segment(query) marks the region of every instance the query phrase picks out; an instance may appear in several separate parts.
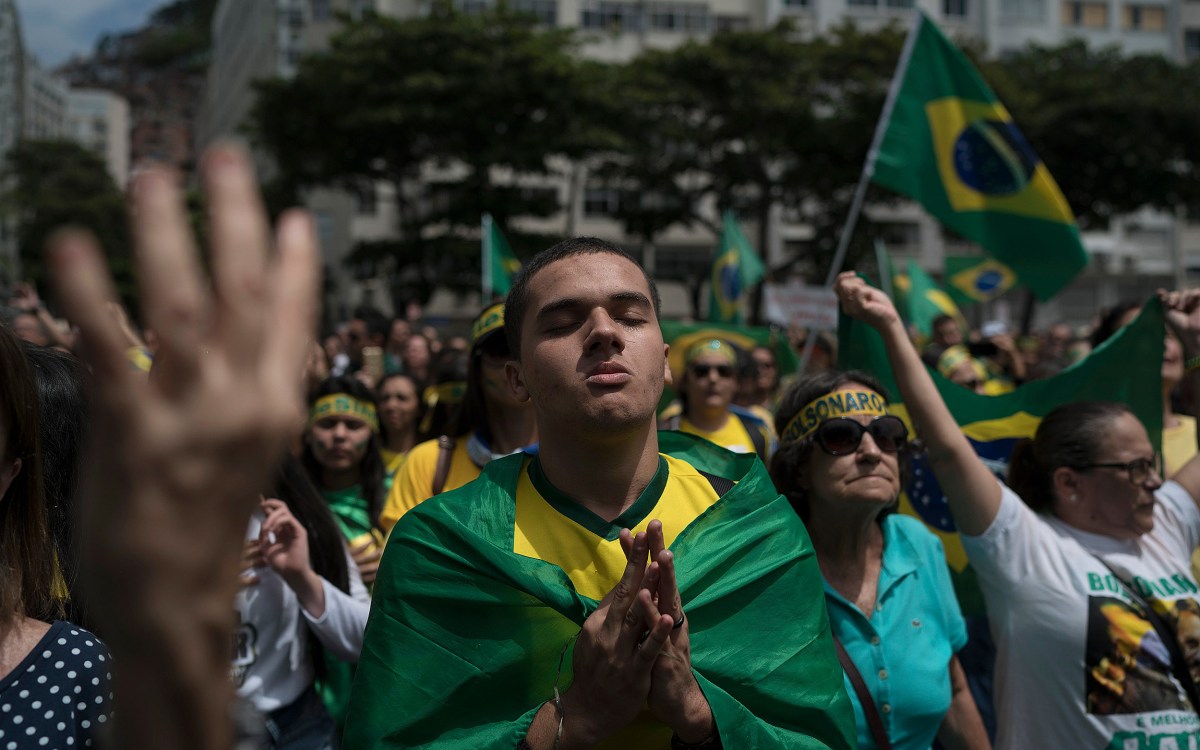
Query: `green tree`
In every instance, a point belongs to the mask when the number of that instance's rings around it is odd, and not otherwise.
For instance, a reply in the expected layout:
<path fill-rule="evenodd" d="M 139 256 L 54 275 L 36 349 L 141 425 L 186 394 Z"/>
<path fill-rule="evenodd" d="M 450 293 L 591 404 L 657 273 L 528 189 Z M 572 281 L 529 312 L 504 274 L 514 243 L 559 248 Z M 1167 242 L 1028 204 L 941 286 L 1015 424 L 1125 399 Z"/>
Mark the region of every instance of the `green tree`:
<path fill-rule="evenodd" d="M 1002 59 L 982 63 L 983 72 L 1053 176 L 1084 227 L 1104 227 L 1112 217 L 1147 206 L 1170 210 L 1182 205 L 1200 208 L 1200 138 L 1200 65 L 1182 66 L 1161 56 L 1122 56 L 1116 48 L 1095 49 L 1078 40 L 1058 47 L 1030 46 Z"/>
<path fill-rule="evenodd" d="M 425 300 L 437 284 L 459 289 L 477 288 L 479 277 L 479 223 L 482 212 L 491 212 L 519 252 L 528 239 L 513 230 L 513 218 L 555 216 L 562 206 L 552 181 L 564 167 L 554 158 L 574 159 L 586 154 L 604 134 L 593 99 L 599 70 L 575 57 L 573 31 L 538 27 L 532 18 L 501 7 L 472 14 L 459 13 L 448 3 L 439 1 L 428 15 L 404 20 L 374 17 L 351 23 L 332 40 L 330 52 L 302 59 L 294 79 L 263 82 L 251 120 L 251 131 L 278 166 L 278 179 L 286 193 L 324 184 L 359 190 L 378 182 L 394 185 L 400 222 L 399 240 L 359 246 L 355 262 L 388 263 L 406 291 Z"/>
<path fill-rule="evenodd" d="M 766 248 L 770 213 L 777 204 L 803 216 L 818 229 L 808 251 L 773 271 L 797 270 L 807 274 L 823 273 L 853 192 L 903 39 L 902 32 L 892 28 L 866 34 L 846 25 L 822 39 L 800 41 L 791 25 L 783 24 L 767 31 L 719 33 L 706 42 L 692 41 L 672 50 L 645 52 L 616 76 L 617 99 L 623 103 L 622 115 L 615 118 L 621 138 L 616 150 L 599 159 L 592 175 L 628 192 L 617 213 L 627 231 L 648 243 L 674 224 L 707 226 L 716 238 L 721 229 L 706 203 L 729 209 L 758 223 L 757 246 Z"/>
<path fill-rule="evenodd" d="M 3 200 L 17 223 L 17 238 L 24 277 L 40 283 L 46 279 L 43 252 L 46 240 L 57 229 L 68 225 L 86 229 L 95 235 L 107 254 L 123 298 L 132 299 L 131 245 L 124 196 L 111 177 L 103 159 L 75 142 L 54 140 L 27 140 L 19 143 L 9 152 L 6 165 L 13 179 L 12 186 Z"/>

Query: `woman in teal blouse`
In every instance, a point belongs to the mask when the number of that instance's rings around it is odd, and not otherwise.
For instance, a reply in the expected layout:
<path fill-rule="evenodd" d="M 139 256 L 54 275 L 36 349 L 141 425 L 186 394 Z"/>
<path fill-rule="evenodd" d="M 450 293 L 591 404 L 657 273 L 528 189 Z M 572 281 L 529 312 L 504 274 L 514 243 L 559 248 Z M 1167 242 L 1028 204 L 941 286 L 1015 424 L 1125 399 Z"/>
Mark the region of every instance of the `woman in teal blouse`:
<path fill-rule="evenodd" d="M 822 573 L 831 628 L 854 669 L 847 668 L 846 689 L 854 705 L 859 747 L 928 750 L 936 738 L 946 750 L 989 747 L 986 734 L 955 654 L 966 642 L 965 627 L 949 577 L 940 541 L 921 522 L 895 513 L 903 473 L 907 467 L 907 430 L 901 419 L 888 413 L 886 396 L 874 378 L 861 372 L 826 372 L 794 384 L 782 398 L 775 418 L 781 445 L 771 461 L 771 474 L 780 492 L 788 498 L 808 528 Z M 861 687 L 852 685 L 851 670 L 861 675 Z M 866 707 L 859 691 L 870 695 Z"/>

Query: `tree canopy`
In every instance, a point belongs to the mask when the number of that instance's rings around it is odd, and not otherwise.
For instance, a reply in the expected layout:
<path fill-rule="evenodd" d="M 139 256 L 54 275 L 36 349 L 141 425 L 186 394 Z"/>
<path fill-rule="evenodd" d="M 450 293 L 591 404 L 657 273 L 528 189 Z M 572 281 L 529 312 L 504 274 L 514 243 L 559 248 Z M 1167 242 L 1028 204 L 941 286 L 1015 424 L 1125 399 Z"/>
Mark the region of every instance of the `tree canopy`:
<path fill-rule="evenodd" d="M 46 280 L 43 251 L 47 238 L 55 231 L 67 225 L 88 230 L 96 236 L 107 255 L 123 296 L 130 297 L 132 290 L 130 252 L 131 247 L 124 196 L 110 175 L 103 158 L 73 141 L 51 140 L 29 140 L 18 143 L 8 154 L 6 165 L 13 178 L 12 186 L 4 198 L 4 203 L 16 220 L 23 277 L 38 282 Z"/>
<path fill-rule="evenodd" d="M 304 59 L 294 80 L 262 82 L 251 130 L 275 160 L 284 193 L 326 184 L 354 188 L 380 180 L 396 187 L 399 239 L 361 246 L 354 260 L 380 265 L 423 299 L 439 284 L 461 289 L 477 287 L 479 216 L 487 210 L 504 229 L 519 255 L 555 239 L 523 237 L 513 230 L 516 219 L 559 216 L 577 187 L 572 165 L 583 165 L 590 184 L 615 189 L 621 197 L 613 212 L 628 234 L 649 245 L 673 226 L 706 226 L 717 240 L 716 218 L 725 207 L 756 223 L 762 249 L 770 212 L 777 206 L 812 228 L 811 239 L 772 271 L 824 278 L 904 40 L 898 26 L 870 32 L 847 25 L 808 40 L 787 24 L 763 31 L 722 32 L 666 50 L 648 50 L 626 64 L 601 64 L 581 58 L 574 30 L 544 27 L 504 6 L 467 14 L 442 1 L 426 16 L 401 20 L 374 18 L 348 23 L 327 52 Z M 1162 58 L 1128 57 L 1071 43 L 1055 48 L 1032 47 L 1000 60 L 981 61 L 981 70 L 1056 178 L 1084 226 L 1100 225 L 1116 214 L 1147 206 L 1197 205 L 1200 185 L 1196 172 L 1200 110 L 1200 74 Z M 851 246 L 850 261 L 869 248 L 873 227 L 867 221 Z M 899 197 L 872 187 L 868 202 L 899 201 Z M 560 231 L 572 231 L 568 211 Z"/>

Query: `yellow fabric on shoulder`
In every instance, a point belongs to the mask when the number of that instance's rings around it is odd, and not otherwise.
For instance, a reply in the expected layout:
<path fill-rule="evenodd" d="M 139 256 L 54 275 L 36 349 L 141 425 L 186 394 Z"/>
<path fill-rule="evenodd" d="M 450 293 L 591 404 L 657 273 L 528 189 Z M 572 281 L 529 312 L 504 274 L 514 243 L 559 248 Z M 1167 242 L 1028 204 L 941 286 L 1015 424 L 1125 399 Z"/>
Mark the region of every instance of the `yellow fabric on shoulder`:
<path fill-rule="evenodd" d="M 384 464 L 386 473 L 389 480 L 394 477 L 407 458 L 409 452 L 394 452 L 381 447 L 380 452 Z"/>
<path fill-rule="evenodd" d="M 555 564 L 567 574 L 580 594 L 600 601 L 616 584 L 625 570 L 626 560 L 618 535 L 623 527 L 635 532 L 645 531 L 650 521 L 656 519 L 663 523 L 665 541 L 668 548 L 679 533 L 719 499 L 710 482 L 693 467 L 683 460 L 660 454 L 659 473 L 639 498 L 622 515 L 610 522 L 576 504 L 549 485 L 532 459 L 526 461 L 517 485 L 514 538 L 514 553 Z"/>
<path fill-rule="evenodd" d="M 380 517 L 380 526 L 388 533 L 402 516 L 432 495 L 432 487 L 439 451 L 437 439 L 418 444 L 409 453 L 394 478 Z M 477 478 L 481 471 L 469 457 L 466 438 L 458 438 L 452 454 L 450 469 L 442 491 L 447 492 L 462 486 Z"/>
<path fill-rule="evenodd" d="M 702 437 L 720 446 L 737 453 L 756 453 L 753 440 L 741 421 L 736 415 L 729 413 L 725 425 L 716 431 L 707 431 L 697 426 L 685 417 L 681 418 L 679 426 L 680 431 Z"/>
<path fill-rule="evenodd" d="M 1196 435 L 1196 419 L 1190 416 L 1177 414 L 1175 415 L 1179 422 L 1176 426 L 1163 429 L 1162 437 L 1162 451 L 1167 479 L 1179 471 L 1198 451 Z"/>

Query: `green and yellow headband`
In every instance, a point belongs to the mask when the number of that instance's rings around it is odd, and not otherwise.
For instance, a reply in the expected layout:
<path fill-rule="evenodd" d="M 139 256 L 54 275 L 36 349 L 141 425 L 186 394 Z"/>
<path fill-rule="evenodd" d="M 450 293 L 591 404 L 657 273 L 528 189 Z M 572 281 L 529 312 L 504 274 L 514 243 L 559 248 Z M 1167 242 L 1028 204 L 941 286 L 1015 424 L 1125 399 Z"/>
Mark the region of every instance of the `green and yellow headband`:
<path fill-rule="evenodd" d="M 503 328 L 505 323 L 504 314 L 504 303 L 500 302 L 486 308 L 474 321 L 471 328 L 469 342 L 472 349 L 480 341 L 488 335 Z"/>
<path fill-rule="evenodd" d="M 361 400 L 347 393 L 336 393 L 321 397 L 311 406 L 308 423 L 310 428 L 321 419 L 328 417 L 351 417 L 359 419 L 366 423 L 374 433 L 379 433 L 379 425 L 376 408 L 373 404 Z"/>
<path fill-rule="evenodd" d="M 884 416 L 888 414 L 886 402 L 882 396 L 872 391 L 838 390 L 820 397 L 801 408 L 783 430 L 781 436 L 781 442 L 795 442 L 806 438 L 812 434 L 823 421 L 832 418 L 858 416 Z"/>
<path fill-rule="evenodd" d="M 737 362 L 737 352 L 729 342 L 714 338 L 702 341 L 692 346 L 685 352 L 684 361 L 685 367 L 703 355 L 715 354 L 726 360 L 730 364 L 734 366 Z"/>

